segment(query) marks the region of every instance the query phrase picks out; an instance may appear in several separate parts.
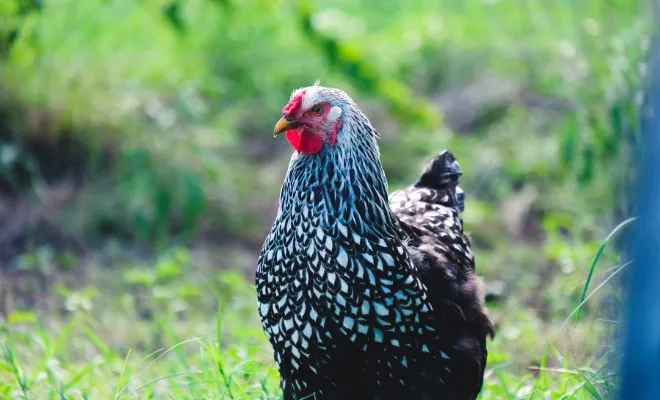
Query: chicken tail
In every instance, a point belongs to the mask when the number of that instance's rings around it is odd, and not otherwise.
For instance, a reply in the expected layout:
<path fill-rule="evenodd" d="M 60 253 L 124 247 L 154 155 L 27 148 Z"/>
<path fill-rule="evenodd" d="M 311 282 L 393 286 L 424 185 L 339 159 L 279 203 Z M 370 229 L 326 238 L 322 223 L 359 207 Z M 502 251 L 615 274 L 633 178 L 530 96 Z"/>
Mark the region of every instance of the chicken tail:
<path fill-rule="evenodd" d="M 447 195 L 447 199 L 441 199 L 444 206 L 457 208 L 460 212 L 464 212 L 465 193 L 458 185 L 459 178 L 462 174 L 461 168 L 453 154 L 447 150 L 443 150 L 428 162 L 418 180 L 413 187 L 433 189 Z"/>

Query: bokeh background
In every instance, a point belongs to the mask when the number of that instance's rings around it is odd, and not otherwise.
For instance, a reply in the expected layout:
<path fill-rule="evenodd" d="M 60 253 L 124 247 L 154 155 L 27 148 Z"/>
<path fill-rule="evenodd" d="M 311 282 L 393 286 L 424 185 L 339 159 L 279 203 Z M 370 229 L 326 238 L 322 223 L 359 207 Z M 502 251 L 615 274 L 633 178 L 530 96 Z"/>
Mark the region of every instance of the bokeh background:
<path fill-rule="evenodd" d="M 379 0 L 284 1 L 268 0 L 0 0 L 0 398 L 5 399 L 278 399 L 278 376 L 259 324 L 253 283 L 257 254 L 274 218 L 279 190 L 291 152 L 285 140 L 272 138 L 272 129 L 292 90 L 315 82 L 348 91 L 382 134 L 382 159 L 392 190 L 411 183 L 429 157 L 447 147 L 457 156 L 464 172 L 461 183 L 467 194 L 464 220 L 476 246 L 477 270 L 486 279 L 488 305 L 498 328 L 491 345 L 482 399 L 609 399 L 617 392 L 618 380 L 616 338 L 623 295 L 617 282 L 626 265 L 620 258 L 617 237 L 630 224 L 628 199 L 635 172 L 629 165 L 634 158 L 652 20 L 649 6 L 640 0 Z"/>

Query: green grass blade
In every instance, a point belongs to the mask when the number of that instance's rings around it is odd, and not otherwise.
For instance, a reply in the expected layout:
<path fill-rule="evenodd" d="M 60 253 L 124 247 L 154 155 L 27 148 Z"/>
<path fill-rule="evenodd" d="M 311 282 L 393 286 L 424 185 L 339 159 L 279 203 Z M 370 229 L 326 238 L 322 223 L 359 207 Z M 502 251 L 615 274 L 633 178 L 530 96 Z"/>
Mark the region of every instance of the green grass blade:
<path fill-rule="evenodd" d="M 173 350 L 182 345 L 195 341 L 198 341 L 202 338 L 192 338 L 179 343 L 178 343 L 164 351 L 148 364 L 145 368 L 146 370 L 153 365 L 157 361 Z M 139 374 L 137 372 L 126 385 L 124 385 L 118 393 L 117 396 L 120 396 L 123 391 L 133 382 L 136 380 Z M 152 355 L 158 352 L 152 353 Z M 143 359 L 141 362 L 145 360 Z"/>
<path fill-rule="evenodd" d="M 151 380 L 140 386 L 131 392 L 130 391 L 129 396 L 134 394 L 142 389 L 143 389 L 157 382 L 175 377 L 180 376 L 188 376 L 198 374 L 202 374 L 202 372 L 183 372 L 179 373 L 176 373 L 161 377 Z"/>
<path fill-rule="evenodd" d="M 638 217 L 632 217 L 622 222 L 613 230 L 612 230 L 601 244 L 590 266 L 588 275 L 582 293 L 580 301 L 580 305 L 584 304 L 587 294 L 596 266 L 606 247 L 609 242 L 620 232 L 627 226 L 634 221 Z M 579 318 L 581 307 L 579 307 L 575 316 L 576 322 Z"/>
<path fill-rule="evenodd" d="M 572 316 L 579 312 L 579 311 L 584 304 L 597 292 L 611 280 L 615 276 L 621 271 L 628 266 L 632 262 L 627 262 L 618 268 L 599 285 L 588 295 L 584 299 L 573 311 L 564 322 L 559 329 L 559 331 L 563 330 L 563 329 L 569 321 Z"/>

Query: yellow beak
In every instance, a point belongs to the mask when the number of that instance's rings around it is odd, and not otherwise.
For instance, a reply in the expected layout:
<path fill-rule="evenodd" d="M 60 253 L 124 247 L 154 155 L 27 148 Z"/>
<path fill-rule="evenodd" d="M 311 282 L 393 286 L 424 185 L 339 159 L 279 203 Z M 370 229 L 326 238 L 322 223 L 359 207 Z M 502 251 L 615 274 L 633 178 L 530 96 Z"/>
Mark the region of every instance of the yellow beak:
<path fill-rule="evenodd" d="M 277 123 L 275 126 L 274 131 L 274 137 L 283 132 L 292 128 L 293 128 L 292 124 L 290 124 L 283 116 Z"/>

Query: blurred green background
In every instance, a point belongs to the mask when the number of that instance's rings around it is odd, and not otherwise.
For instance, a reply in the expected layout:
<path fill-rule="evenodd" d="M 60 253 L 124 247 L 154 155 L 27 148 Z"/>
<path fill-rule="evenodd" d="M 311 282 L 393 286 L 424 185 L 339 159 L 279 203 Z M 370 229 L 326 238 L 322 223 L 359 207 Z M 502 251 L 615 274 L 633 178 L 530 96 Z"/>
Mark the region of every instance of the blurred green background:
<path fill-rule="evenodd" d="M 460 185 L 468 192 L 464 219 L 476 247 L 477 269 L 487 282 L 487 300 L 499 333 L 491 344 L 483 399 L 611 399 L 618 383 L 616 337 L 622 294 L 615 283 L 622 268 L 614 238 L 624 227 L 635 146 L 651 21 L 648 5 L 639 0 L 380 0 L 285 1 L 268 0 L 0 0 L 0 398 L 59 399 L 133 398 L 216 399 L 279 399 L 277 372 L 258 321 L 253 280 L 258 251 L 275 215 L 279 190 L 291 152 L 285 140 L 272 138 L 272 129 L 292 90 L 315 82 L 348 91 L 382 134 L 382 159 L 392 190 L 411 183 L 429 157 L 446 147 L 456 155 L 464 172 Z"/>

